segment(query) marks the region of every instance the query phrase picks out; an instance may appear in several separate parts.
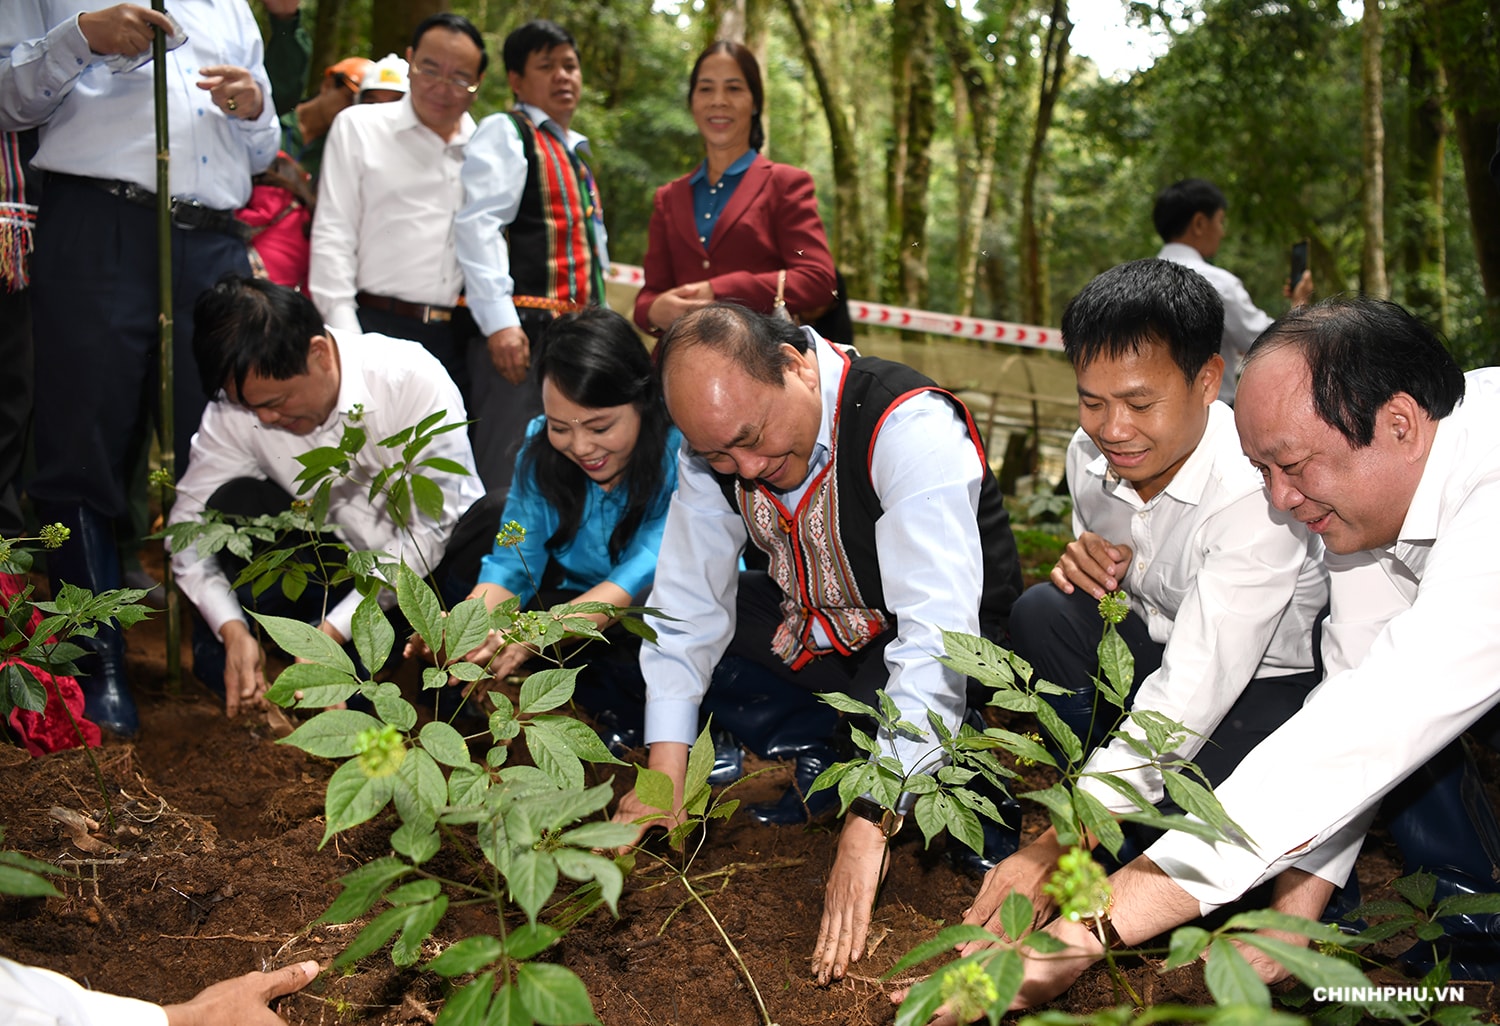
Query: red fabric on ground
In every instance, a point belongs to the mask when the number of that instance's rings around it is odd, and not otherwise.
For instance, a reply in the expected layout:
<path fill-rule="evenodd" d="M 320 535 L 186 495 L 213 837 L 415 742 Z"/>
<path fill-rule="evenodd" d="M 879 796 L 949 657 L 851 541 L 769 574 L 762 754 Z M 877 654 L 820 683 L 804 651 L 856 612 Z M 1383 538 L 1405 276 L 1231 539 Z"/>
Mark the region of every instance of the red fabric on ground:
<path fill-rule="evenodd" d="M 97 747 L 101 742 L 100 728 L 85 718 L 83 693 L 75 678 L 68 676 L 56 676 L 22 660 L 6 659 L 0 662 L 0 667 L 16 664 L 26 666 L 43 685 L 47 694 L 46 708 L 41 714 L 19 708 L 12 711 L 9 723 L 29 752 L 35 756 L 79 746 L 79 732 L 88 747 Z M 23 576 L 0 573 L 0 592 L 7 608 L 15 597 L 23 592 L 27 582 Z M 42 620 L 41 611 L 34 609 L 25 630 L 33 632 Z"/>

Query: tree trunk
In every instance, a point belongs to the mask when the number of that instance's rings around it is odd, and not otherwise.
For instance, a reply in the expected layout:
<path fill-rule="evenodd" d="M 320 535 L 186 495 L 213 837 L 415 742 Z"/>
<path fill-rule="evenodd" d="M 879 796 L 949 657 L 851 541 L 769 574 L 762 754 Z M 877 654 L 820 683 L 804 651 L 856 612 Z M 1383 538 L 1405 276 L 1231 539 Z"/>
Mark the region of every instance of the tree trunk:
<path fill-rule="evenodd" d="M 449 9 L 449 4 L 442 0 L 371 0 L 371 54 L 376 60 L 388 53 L 404 56 L 416 26 L 426 17 Z"/>
<path fill-rule="evenodd" d="M 848 294 L 867 297 L 874 294 L 860 183 L 858 154 L 852 129 L 840 98 L 840 92 L 829 74 L 830 63 L 825 61 L 821 45 L 811 29 L 807 7 L 804 0 L 786 0 L 786 6 L 801 41 L 807 63 L 818 89 L 828 126 L 835 183 L 835 203 L 830 245 L 836 264 L 844 275 Z"/>
<path fill-rule="evenodd" d="M 1036 185 L 1056 102 L 1065 79 L 1072 24 L 1068 18 L 1066 0 L 1054 0 L 1048 23 L 1043 53 L 1037 114 L 1023 178 L 1020 250 L 1020 266 L 1023 321 L 1034 324 L 1045 324 L 1050 316 L 1050 294 L 1043 261 L 1040 232 L 1036 210 Z"/>
<path fill-rule="evenodd" d="M 1385 263 L 1384 197 L 1384 145 L 1382 59 L 1383 30 L 1380 0 L 1365 0 L 1362 27 L 1362 86 L 1363 196 L 1361 217 L 1364 237 L 1361 262 L 1362 288 L 1365 294 L 1384 298 L 1390 295 Z"/>
<path fill-rule="evenodd" d="M 1446 290 L 1445 221 L 1443 214 L 1446 125 L 1441 104 L 1442 83 L 1440 71 L 1432 64 L 1427 40 L 1420 37 L 1420 30 L 1413 26 L 1416 35 L 1409 48 L 1407 161 L 1405 191 L 1408 222 L 1401 253 L 1405 282 L 1404 303 L 1417 315 L 1437 327 L 1445 336 L 1450 330 Z"/>
<path fill-rule="evenodd" d="M 905 160 L 903 165 L 897 242 L 898 290 L 899 300 L 909 306 L 925 306 L 927 294 L 927 256 L 925 234 L 929 198 L 928 189 L 931 172 L 931 144 L 935 129 L 934 94 L 933 6 L 921 0 L 896 0 L 897 16 L 908 20 L 907 46 L 904 55 L 908 70 L 905 110 Z"/>
<path fill-rule="evenodd" d="M 354 51 L 345 43 L 348 36 L 347 24 L 350 20 L 346 10 L 346 0 L 319 0 L 313 30 L 314 47 L 311 59 L 310 79 L 314 82 L 320 82 L 322 69 L 331 66 L 348 53 Z"/>

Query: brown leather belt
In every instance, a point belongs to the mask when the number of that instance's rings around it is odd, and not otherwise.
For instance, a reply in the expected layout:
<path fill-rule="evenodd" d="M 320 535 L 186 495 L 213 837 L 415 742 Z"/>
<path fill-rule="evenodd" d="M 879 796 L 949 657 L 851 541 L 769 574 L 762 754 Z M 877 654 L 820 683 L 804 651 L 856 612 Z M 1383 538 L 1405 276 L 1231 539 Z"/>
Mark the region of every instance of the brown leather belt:
<path fill-rule="evenodd" d="M 360 291 L 355 298 L 357 306 L 389 313 L 418 321 L 424 324 L 449 322 L 453 317 L 454 307 L 413 303 L 390 297 Z"/>

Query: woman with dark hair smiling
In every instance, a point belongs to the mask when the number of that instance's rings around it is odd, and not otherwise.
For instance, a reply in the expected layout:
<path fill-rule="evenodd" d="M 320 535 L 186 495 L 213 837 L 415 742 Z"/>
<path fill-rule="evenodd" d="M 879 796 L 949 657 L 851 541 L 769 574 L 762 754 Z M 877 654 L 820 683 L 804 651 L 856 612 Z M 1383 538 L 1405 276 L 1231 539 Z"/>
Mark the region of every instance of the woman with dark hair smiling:
<path fill-rule="evenodd" d="M 605 307 L 562 315 L 549 325 L 538 366 L 544 413 L 530 422 L 501 523 L 517 522 L 526 529 L 525 538 L 513 546 L 498 546 L 484 559 L 472 597 L 482 597 L 490 610 L 514 596 L 526 603 L 600 602 L 629 607 L 651 587 L 671 493 L 675 490 L 679 432 L 670 425 L 647 352 L 627 320 Z M 534 652 L 522 644 L 502 645 L 493 633 L 492 640 L 468 656 L 502 678 L 518 669 Z M 589 616 L 602 629 L 610 621 L 600 613 Z"/>
<path fill-rule="evenodd" d="M 801 169 L 774 163 L 761 155 L 763 91 L 760 69 L 753 54 L 741 44 L 720 40 L 701 53 L 690 75 L 688 104 L 706 148 L 706 159 L 691 173 L 657 190 L 644 262 L 645 280 L 636 301 L 634 320 L 643 329 L 658 335 L 682 314 L 714 302 L 734 302 L 765 314 L 782 306 L 799 321 L 813 321 L 837 301 L 835 270 L 819 215 L 811 176 Z"/>

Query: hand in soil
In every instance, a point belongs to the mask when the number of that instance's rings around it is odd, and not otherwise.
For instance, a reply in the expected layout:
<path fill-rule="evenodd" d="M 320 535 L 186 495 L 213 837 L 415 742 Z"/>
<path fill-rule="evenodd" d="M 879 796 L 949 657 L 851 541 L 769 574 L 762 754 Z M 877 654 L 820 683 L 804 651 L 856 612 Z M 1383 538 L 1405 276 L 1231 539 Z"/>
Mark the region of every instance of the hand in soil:
<path fill-rule="evenodd" d="M 621 854 L 638 844 L 649 829 L 664 828 L 670 830 L 683 821 L 683 793 L 686 779 L 689 748 L 687 744 L 675 742 L 656 742 L 649 746 L 647 768 L 666 774 L 673 784 L 672 811 L 665 817 L 662 810 L 646 804 L 639 798 L 634 789 L 621 797 L 613 817 L 614 822 L 624 824 L 636 824 L 638 820 L 653 817 L 648 823 L 639 824 L 639 832 L 632 842 L 616 850 L 615 854 Z"/>
<path fill-rule="evenodd" d="M 165 1006 L 168 1026 L 221 1026 L 226 1023 L 238 1026 L 280 1026 L 285 1021 L 268 1007 L 269 1001 L 298 991 L 315 979 L 321 969 L 316 961 L 306 961 L 270 972 L 254 972 L 212 985 L 184 1004 Z"/>
<path fill-rule="evenodd" d="M 998 936 L 1005 936 L 999 914 L 1000 906 L 1012 891 L 1016 891 L 1031 901 L 1035 912 L 1033 925 L 1038 925 L 1051 917 L 1054 902 L 1042 892 L 1042 887 L 1057 867 L 1057 858 L 1064 851 L 1057 842 L 1055 829 L 1050 829 L 989 871 L 973 904 L 965 913 L 963 920 L 964 925 L 980 925 Z M 975 941 L 959 945 L 957 950 L 962 957 L 992 945 L 985 942 Z"/>
<path fill-rule="evenodd" d="M 264 670 L 265 656 L 261 645 L 243 622 L 231 619 L 222 626 L 221 634 L 225 649 L 225 670 L 224 675 L 226 714 L 231 718 L 237 716 L 243 707 L 247 710 L 264 705 L 262 698 L 267 688 Z"/>
<path fill-rule="evenodd" d="M 838 849 L 825 889 L 824 905 L 817 943 L 812 958 L 814 975 L 821 986 L 843 977 L 849 964 L 856 962 L 864 955 L 874 901 L 886 868 L 885 836 L 878 825 L 856 816 L 845 818 Z"/>

